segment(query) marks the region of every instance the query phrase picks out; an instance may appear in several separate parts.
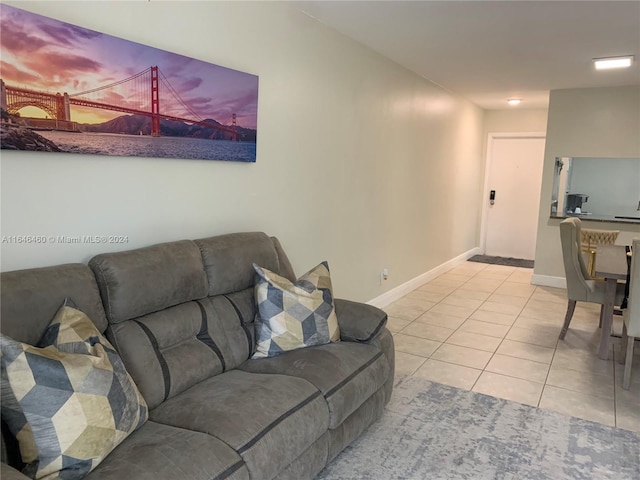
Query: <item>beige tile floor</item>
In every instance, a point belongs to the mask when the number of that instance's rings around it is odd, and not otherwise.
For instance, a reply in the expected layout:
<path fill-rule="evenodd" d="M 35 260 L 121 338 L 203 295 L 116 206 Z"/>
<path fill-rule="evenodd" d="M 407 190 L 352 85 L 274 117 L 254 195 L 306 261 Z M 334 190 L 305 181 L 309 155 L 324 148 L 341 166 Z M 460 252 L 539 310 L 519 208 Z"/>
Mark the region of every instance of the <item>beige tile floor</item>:
<path fill-rule="evenodd" d="M 566 309 L 565 289 L 531 286 L 532 269 L 464 262 L 384 308 L 389 317 L 388 327 L 394 335 L 396 352 L 396 377 L 411 375 L 469 390 L 579 417 L 608 425 L 640 432 L 640 349 L 636 347 L 631 388 L 627 391 L 621 388 L 623 366 L 617 363 L 619 346 L 612 345 L 609 360 L 601 360 L 595 355 L 599 338 L 598 319 L 599 305 L 579 302 L 565 340 L 557 341 Z M 621 331 L 621 321 L 619 316 L 614 322 L 614 329 Z"/>

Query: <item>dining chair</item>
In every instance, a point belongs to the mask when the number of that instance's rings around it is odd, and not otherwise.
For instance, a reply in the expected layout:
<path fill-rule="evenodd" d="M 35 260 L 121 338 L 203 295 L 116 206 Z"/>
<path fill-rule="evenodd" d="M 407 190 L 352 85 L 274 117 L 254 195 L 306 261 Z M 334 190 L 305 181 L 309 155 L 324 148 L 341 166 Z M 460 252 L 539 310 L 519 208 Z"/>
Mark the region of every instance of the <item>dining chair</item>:
<path fill-rule="evenodd" d="M 640 338 L 640 239 L 633 239 L 633 254 L 631 259 L 630 274 L 630 282 L 629 295 L 627 307 L 624 311 L 624 321 L 621 351 L 625 353 L 625 363 L 623 375 L 623 389 L 628 390 L 630 385 L 631 367 L 632 366 L 635 340 Z"/>
<path fill-rule="evenodd" d="M 591 276 L 585 265 L 581 251 L 581 221 L 577 218 L 569 218 L 560 222 L 560 233 L 564 266 L 566 279 L 568 304 L 563 326 L 559 336 L 560 341 L 564 339 L 567 332 L 574 313 L 577 301 L 601 304 L 600 319 L 602 325 L 602 318 L 606 301 L 606 286 L 604 282 L 594 280 Z M 617 284 L 614 305 L 620 305 L 624 297 L 624 284 Z"/>
<path fill-rule="evenodd" d="M 588 257 L 587 265 L 587 269 L 591 277 L 595 277 L 595 258 L 597 245 L 613 245 L 617 239 L 620 232 L 619 230 L 605 230 L 585 229 L 581 229 L 581 251 Z"/>

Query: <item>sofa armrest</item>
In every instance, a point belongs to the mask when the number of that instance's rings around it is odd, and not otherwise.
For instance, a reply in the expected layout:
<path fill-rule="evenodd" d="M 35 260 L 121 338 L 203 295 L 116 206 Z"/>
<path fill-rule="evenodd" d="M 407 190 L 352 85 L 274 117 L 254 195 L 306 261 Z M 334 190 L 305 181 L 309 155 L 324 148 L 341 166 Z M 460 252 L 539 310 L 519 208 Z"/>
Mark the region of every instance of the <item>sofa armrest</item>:
<path fill-rule="evenodd" d="M 0 463 L 0 477 L 3 480 L 30 480 L 29 478 L 17 470 L 5 463 Z"/>
<path fill-rule="evenodd" d="M 369 342 L 379 334 L 385 326 L 387 321 L 387 314 L 376 307 L 366 304 L 340 299 L 335 299 L 334 303 L 340 331 L 341 340 L 356 342 Z"/>

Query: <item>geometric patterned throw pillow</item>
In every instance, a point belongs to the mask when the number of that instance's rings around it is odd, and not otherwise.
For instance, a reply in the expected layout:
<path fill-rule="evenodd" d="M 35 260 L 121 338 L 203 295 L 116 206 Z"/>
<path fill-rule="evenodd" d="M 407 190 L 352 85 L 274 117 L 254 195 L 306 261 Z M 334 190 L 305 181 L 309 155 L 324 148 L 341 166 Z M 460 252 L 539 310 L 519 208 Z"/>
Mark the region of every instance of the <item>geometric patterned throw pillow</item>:
<path fill-rule="evenodd" d="M 256 320 L 256 351 L 252 358 L 261 358 L 275 356 L 290 350 L 316 345 L 320 345 L 340 340 L 340 334 L 334 306 L 330 274 L 326 260 L 305 274 L 294 283 L 279 275 L 253 264 L 256 274 L 255 294 L 257 306 Z"/>
<path fill-rule="evenodd" d="M 1 386 L 1 411 L 3 420 L 17 440 L 24 465 L 23 473 L 34 479 L 55 479 L 72 480 L 81 479 L 92 470 L 123 440 L 146 421 L 148 414 L 146 403 L 125 369 L 121 359 L 109 342 L 103 337 L 89 318 L 67 299 L 45 332 L 38 347 L 27 345 L 0 334 Z"/>

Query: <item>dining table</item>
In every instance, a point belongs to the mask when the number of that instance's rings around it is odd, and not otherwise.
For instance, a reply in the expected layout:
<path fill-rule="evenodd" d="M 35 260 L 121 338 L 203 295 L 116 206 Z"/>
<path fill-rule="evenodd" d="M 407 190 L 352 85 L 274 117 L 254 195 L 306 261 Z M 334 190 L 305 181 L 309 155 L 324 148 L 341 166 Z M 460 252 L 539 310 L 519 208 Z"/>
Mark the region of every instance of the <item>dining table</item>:
<path fill-rule="evenodd" d="M 598 355 L 599 359 L 607 359 L 611 337 L 616 289 L 618 281 L 626 281 L 628 273 L 627 248 L 623 245 L 598 245 L 596 250 L 595 261 L 595 276 L 599 278 L 604 278 L 606 285 L 606 300 L 603 306 L 602 315 L 602 327 Z"/>

